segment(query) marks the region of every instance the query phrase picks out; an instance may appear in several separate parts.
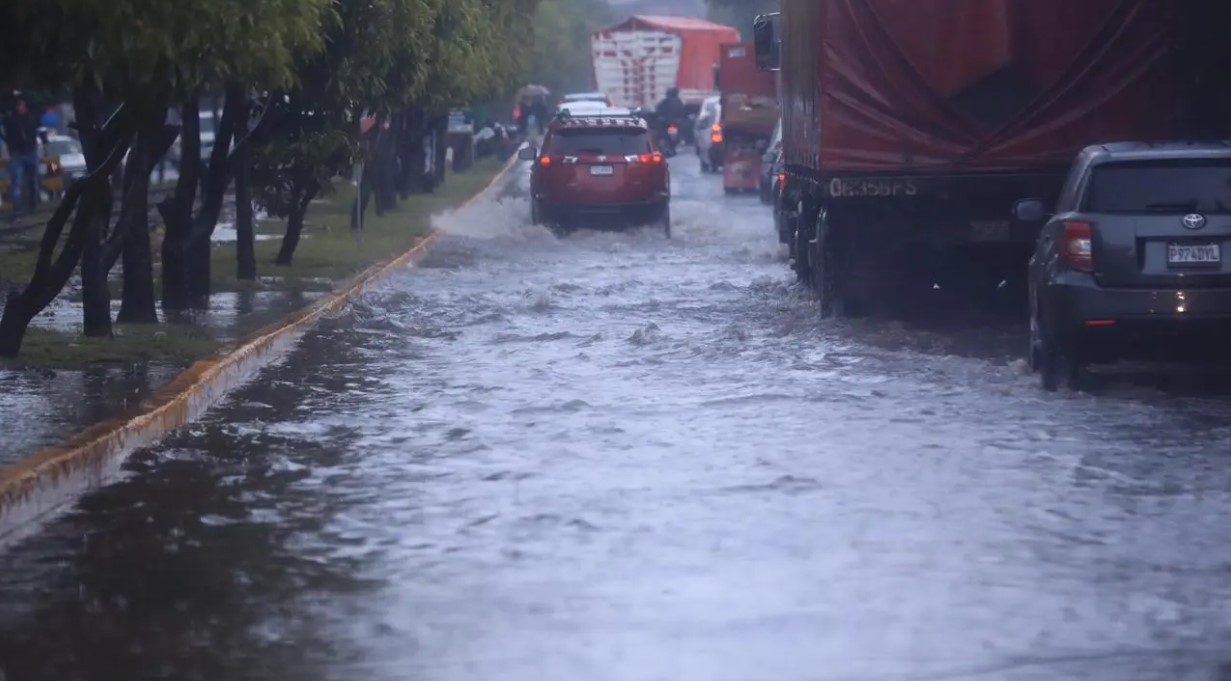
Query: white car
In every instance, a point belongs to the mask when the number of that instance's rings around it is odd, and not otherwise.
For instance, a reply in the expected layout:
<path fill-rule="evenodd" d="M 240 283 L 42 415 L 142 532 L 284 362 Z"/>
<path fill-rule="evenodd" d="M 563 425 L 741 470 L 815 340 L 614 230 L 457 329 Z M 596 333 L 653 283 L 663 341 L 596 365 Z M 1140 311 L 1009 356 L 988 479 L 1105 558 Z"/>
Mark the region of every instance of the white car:
<path fill-rule="evenodd" d="M 582 102 L 584 101 L 601 102 L 608 106 L 613 105 L 610 99 L 605 93 L 599 92 L 584 92 L 582 93 L 572 93 L 564 95 L 562 99 L 562 103 Z"/>
<path fill-rule="evenodd" d="M 630 115 L 631 111 L 626 108 L 610 107 L 605 102 L 588 101 L 562 102 L 557 109 L 557 115 L 564 113 L 573 116 L 597 116 L 601 115 L 622 116 Z"/>
<path fill-rule="evenodd" d="M 77 139 L 69 136 L 52 134 L 48 136 L 47 142 L 43 146 L 42 156 L 52 162 L 54 167 L 58 167 L 65 178 L 65 187 L 70 182 L 83 176 L 87 170 L 87 166 L 81 144 Z"/>

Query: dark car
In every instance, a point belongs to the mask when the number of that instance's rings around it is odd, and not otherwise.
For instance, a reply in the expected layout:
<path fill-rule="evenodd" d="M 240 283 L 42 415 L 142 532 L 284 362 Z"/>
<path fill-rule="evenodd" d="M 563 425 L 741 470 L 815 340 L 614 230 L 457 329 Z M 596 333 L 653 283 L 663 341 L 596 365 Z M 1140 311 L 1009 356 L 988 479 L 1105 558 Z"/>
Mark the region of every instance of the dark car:
<path fill-rule="evenodd" d="M 532 221 L 567 231 L 584 220 L 588 223 L 613 220 L 620 226 L 651 223 L 661 227 L 670 237 L 670 176 L 667 161 L 654 144 L 649 126 L 643 118 L 625 111 L 585 116 L 561 115 L 550 123 L 540 151 L 531 146 L 521 149 L 518 158 L 534 161 L 531 173 Z"/>
<path fill-rule="evenodd" d="M 1164 359 L 1168 350 L 1193 359 L 1204 353 L 1225 354 L 1227 332 L 1231 326 L 1231 262 L 1225 255 L 1231 243 L 1231 142 L 1158 144 L 1120 143 L 1088 147 L 1077 157 L 1052 215 L 1040 200 L 1021 200 L 1014 208 L 1018 220 L 1044 224 L 1030 266 L 1030 365 L 1041 374 L 1044 387 L 1054 391 L 1062 381 L 1079 388 L 1089 365 L 1115 362 L 1132 354 Z"/>
<path fill-rule="evenodd" d="M 778 145 L 771 164 L 771 203 L 773 211 L 775 229 L 781 243 L 786 243 L 787 238 L 787 220 L 785 213 L 784 199 L 786 178 L 784 162 L 784 151 L 781 145 Z"/>
<path fill-rule="evenodd" d="M 782 122 L 779 120 L 762 159 L 762 170 L 759 182 L 759 191 L 761 202 L 768 205 L 773 203 L 772 189 L 775 175 L 774 164 L 776 158 L 782 147 Z"/>

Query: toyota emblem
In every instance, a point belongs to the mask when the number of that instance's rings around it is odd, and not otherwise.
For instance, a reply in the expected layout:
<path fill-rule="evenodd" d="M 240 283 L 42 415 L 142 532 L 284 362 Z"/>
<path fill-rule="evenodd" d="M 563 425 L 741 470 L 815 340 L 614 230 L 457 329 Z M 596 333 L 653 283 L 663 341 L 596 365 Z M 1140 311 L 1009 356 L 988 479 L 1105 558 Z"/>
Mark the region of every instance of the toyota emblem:
<path fill-rule="evenodd" d="M 1198 230 L 1205 226 L 1206 222 L 1206 218 L 1202 215 L 1198 214 L 1188 214 L 1182 218 L 1182 224 L 1186 229 L 1193 230 Z"/>

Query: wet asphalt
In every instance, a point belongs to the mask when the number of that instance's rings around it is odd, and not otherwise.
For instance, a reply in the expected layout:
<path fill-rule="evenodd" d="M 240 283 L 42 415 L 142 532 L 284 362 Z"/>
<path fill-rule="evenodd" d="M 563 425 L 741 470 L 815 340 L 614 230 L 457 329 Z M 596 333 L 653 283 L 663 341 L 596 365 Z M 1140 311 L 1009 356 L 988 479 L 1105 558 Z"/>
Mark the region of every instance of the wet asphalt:
<path fill-rule="evenodd" d="M 440 219 L 449 234 L 428 259 L 305 336 L 295 350 L 193 425 L 131 459 L 124 477 L 0 556 L 0 667 L 9 679 L 333 679 L 530 680 L 572 679 L 740 681 L 996 679 L 1231 679 L 1231 401 L 1202 368 L 1113 377 L 1095 394 L 1043 394 L 1021 362 L 1022 326 L 1015 312 L 963 311 L 943 303 L 908 320 L 823 321 L 787 269 L 766 209 L 752 197 L 731 197 L 686 154 L 673 160 L 675 239 L 653 231 L 579 232 L 562 239 L 529 225 L 523 173 L 501 198 Z"/>

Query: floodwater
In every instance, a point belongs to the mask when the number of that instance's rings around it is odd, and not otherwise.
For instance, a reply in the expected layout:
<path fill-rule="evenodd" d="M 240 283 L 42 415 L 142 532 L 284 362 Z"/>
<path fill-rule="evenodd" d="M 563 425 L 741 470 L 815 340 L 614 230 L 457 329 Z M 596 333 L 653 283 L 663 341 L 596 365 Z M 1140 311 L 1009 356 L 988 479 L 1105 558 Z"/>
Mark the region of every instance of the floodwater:
<path fill-rule="evenodd" d="M 1004 679 L 1224 679 L 1231 673 L 1231 428 L 1225 396 L 1124 382 L 1093 395 L 1043 394 L 1022 366 L 1020 327 L 1000 320 L 945 324 L 821 321 L 811 297 L 792 283 L 764 208 L 753 198 L 723 196 L 717 176 L 701 176 L 691 155 L 673 159 L 675 239 L 650 231 L 577 233 L 562 240 L 527 224 L 524 174 L 502 199 L 441 220 L 450 233 L 428 260 L 305 336 L 294 351 L 202 420 L 132 459 L 125 477 L 0 557 L 0 665 L 11 679 L 561 680 L 565 679 L 747 681 Z"/>

